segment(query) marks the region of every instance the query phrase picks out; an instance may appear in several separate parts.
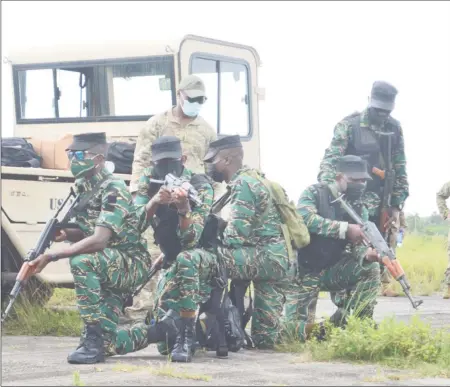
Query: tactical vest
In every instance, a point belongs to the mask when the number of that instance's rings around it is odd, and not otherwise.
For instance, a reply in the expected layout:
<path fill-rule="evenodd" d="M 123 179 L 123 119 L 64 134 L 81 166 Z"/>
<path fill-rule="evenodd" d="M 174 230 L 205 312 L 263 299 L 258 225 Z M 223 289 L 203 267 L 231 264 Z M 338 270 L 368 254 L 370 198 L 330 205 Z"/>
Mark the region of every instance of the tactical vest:
<path fill-rule="evenodd" d="M 166 269 L 169 264 L 175 260 L 178 254 L 182 251 L 182 247 L 180 239 L 177 234 L 177 232 L 179 221 L 176 207 L 164 205 L 166 206 L 159 206 L 152 221 L 152 225 L 154 232 L 155 243 L 159 246 L 161 251 L 164 255 L 164 265 Z M 203 174 L 193 174 L 189 183 L 198 191 L 204 184 L 211 184 L 209 178 Z M 194 203 L 190 201 L 191 209 L 195 207 Z"/>
<path fill-rule="evenodd" d="M 345 154 L 358 156 L 366 160 L 368 164 L 368 170 L 373 180 L 367 181 L 367 191 L 374 192 L 381 194 L 383 186 L 383 182 L 380 177 L 371 172 L 373 167 L 384 170 L 387 157 L 387 144 L 388 139 L 384 136 L 380 138 L 374 131 L 367 127 L 360 127 L 361 113 L 355 113 L 344 118 L 350 123 L 351 131 L 351 137 Z M 400 127 L 398 122 L 394 119 L 389 117 L 385 125 L 386 132 L 393 132 L 392 142 L 391 146 L 392 152 L 398 146 L 400 135 Z"/>
<path fill-rule="evenodd" d="M 336 264 L 341 258 L 346 246 L 349 242 L 345 240 L 322 236 L 314 233 L 310 233 L 310 244 L 298 250 L 297 255 L 298 264 L 309 271 L 317 273 Z M 325 184 L 316 184 L 313 186 L 317 189 L 316 204 L 318 211 L 318 215 L 326 219 L 354 223 L 341 207 L 338 202 L 330 203 L 335 199 L 332 194 L 329 187 Z M 354 207 L 355 211 L 360 212 L 362 208 Z"/>

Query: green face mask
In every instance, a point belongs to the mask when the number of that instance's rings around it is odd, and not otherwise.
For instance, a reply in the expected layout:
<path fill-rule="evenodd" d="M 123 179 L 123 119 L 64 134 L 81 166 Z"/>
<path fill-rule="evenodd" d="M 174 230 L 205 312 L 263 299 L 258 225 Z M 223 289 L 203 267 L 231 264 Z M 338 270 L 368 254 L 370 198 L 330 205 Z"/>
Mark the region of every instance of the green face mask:
<path fill-rule="evenodd" d="M 74 159 L 71 160 L 70 167 L 72 173 L 75 178 L 77 178 L 81 177 L 89 171 L 93 170 L 95 168 L 95 164 L 93 159 L 78 160 L 74 158 Z"/>

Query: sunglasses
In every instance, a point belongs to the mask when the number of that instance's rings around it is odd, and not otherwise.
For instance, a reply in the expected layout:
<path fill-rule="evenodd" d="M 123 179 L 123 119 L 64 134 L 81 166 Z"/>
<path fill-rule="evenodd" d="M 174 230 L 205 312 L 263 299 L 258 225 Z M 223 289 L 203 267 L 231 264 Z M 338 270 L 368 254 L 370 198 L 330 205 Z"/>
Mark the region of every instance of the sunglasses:
<path fill-rule="evenodd" d="M 86 151 L 68 151 L 67 154 L 69 159 L 75 158 L 77 160 L 81 161 L 85 159 L 86 154 L 96 155 L 96 154 Z"/>
<path fill-rule="evenodd" d="M 190 103 L 195 103 L 204 104 L 206 102 L 207 98 L 208 97 L 202 96 L 201 96 L 193 98 L 188 97 L 185 93 L 180 93 L 182 94 L 184 99 L 188 101 Z"/>

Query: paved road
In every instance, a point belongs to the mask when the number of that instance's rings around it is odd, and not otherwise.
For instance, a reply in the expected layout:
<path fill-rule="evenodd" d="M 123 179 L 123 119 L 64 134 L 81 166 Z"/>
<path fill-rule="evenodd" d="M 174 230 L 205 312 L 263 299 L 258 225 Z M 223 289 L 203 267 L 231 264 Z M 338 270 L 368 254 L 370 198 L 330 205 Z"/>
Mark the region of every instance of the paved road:
<path fill-rule="evenodd" d="M 78 339 L 74 338 L 39 337 L 22 337 L 4 336 L 2 340 L 2 386 L 19 385 L 24 386 L 41 385 L 47 386 L 74 385 L 74 372 L 79 371 L 81 382 L 87 385 L 261 385 L 402 385 L 450 386 L 450 379 L 419 379 L 412 372 L 383 369 L 379 366 L 353 365 L 342 363 L 319 363 L 294 355 L 262 351 L 243 351 L 233 354 L 226 360 L 215 359 L 213 352 L 197 354 L 194 363 L 181 365 L 168 363 L 166 358 L 159 355 L 153 346 L 138 353 L 108 359 L 106 363 L 100 365 L 78 366 L 69 365 L 66 361 L 67 353 L 76 346 Z M 440 327 L 450 324 L 450 303 L 437 297 L 424 297 L 425 302 L 418 313 L 436 327 Z M 377 320 L 395 314 L 398 319 L 406 321 L 411 317 L 411 308 L 405 298 L 396 299 L 380 299 L 375 316 Z M 317 317 L 333 312 L 333 306 L 329 300 L 319 300 Z"/>

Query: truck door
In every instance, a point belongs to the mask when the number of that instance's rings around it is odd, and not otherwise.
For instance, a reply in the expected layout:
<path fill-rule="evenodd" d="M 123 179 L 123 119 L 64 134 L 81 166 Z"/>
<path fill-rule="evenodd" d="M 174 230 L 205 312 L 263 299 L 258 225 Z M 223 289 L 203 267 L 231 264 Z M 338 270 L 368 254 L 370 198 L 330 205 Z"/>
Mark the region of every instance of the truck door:
<path fill-rule="evenodd" d="M 258 68 L 260 61 L 256 50 L 251 47 L 192 35 L 188 35 L 181 41 L 178 56 L 178 75 L 182 78 L 189 74 L 195 74 L 204 80 L 208 98 L 200 114 L 217 130 L 219 136 L 240 134 L 245 154 L 245 164 L 255 168 L 260 168 L 260 145 L 258 111 L 258 98 L 262 94 L 258 86 Z"/>

